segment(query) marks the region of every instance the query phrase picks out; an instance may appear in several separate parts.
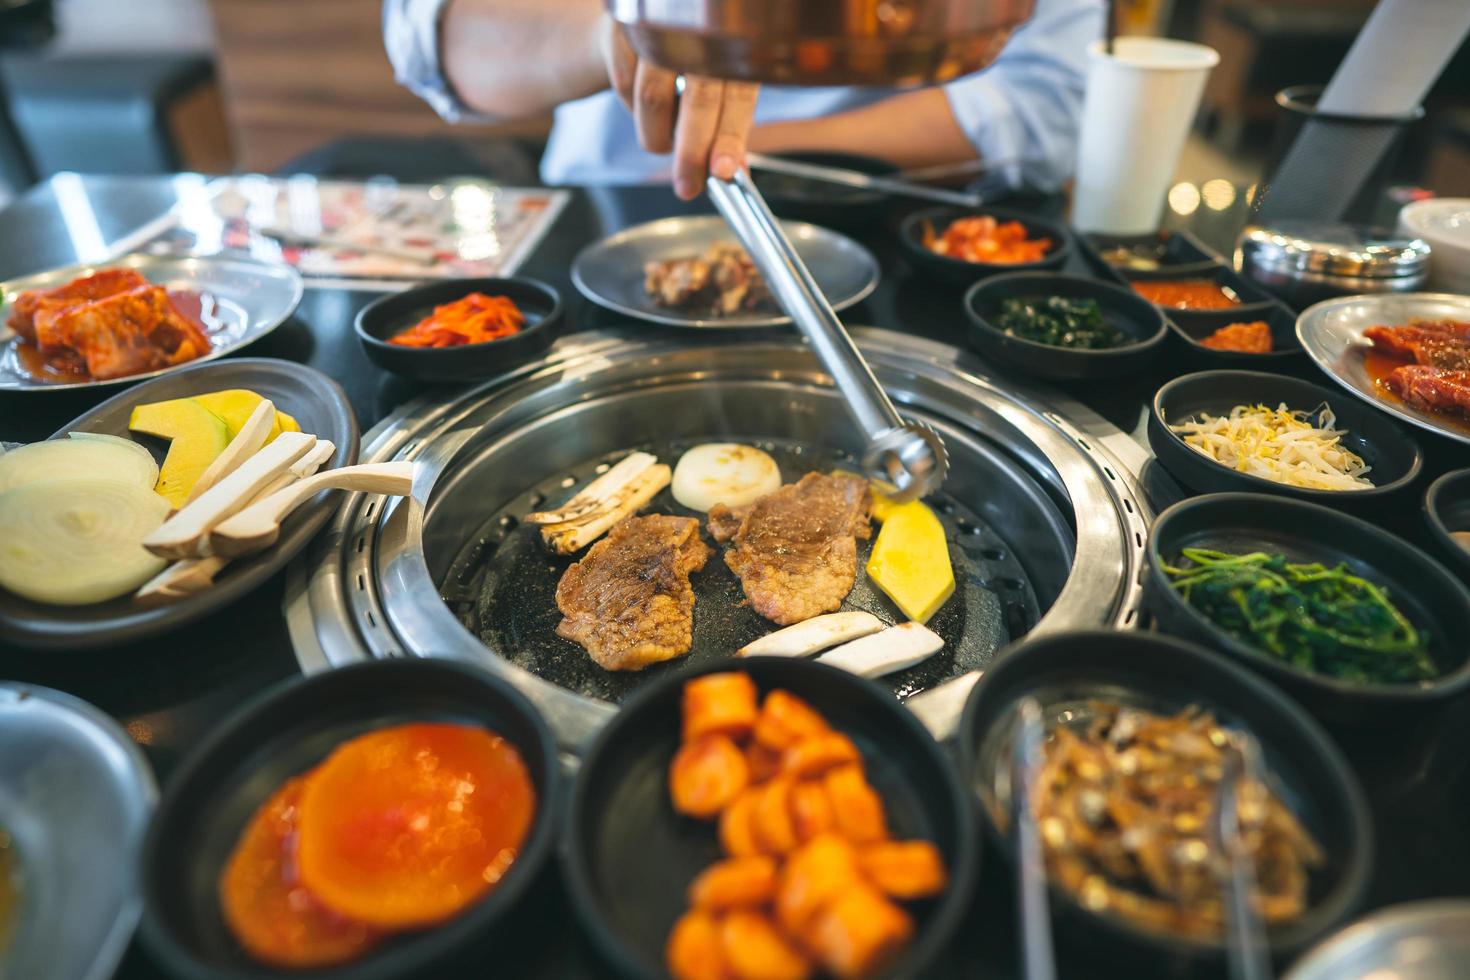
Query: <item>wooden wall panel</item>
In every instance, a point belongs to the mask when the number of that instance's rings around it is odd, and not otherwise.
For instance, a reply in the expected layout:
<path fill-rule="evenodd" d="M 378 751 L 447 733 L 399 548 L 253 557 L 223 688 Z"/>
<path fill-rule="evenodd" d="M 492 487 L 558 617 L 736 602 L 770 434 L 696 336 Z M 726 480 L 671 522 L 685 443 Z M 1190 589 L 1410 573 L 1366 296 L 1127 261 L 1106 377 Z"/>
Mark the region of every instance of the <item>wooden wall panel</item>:
<path fill-rule="evenodd" d="M 495 126 L 452 126 L 441 121 L 426 104 L 396 84 L 381 41 L 381 0 L 210 0 L 218 43 L 218 67 L 239 170 L 269 171 L 298 155 L 339 137 L 371 135 L 395 136 L 500 134 L 539 135 L 547 131 L 546 119 Z"/>

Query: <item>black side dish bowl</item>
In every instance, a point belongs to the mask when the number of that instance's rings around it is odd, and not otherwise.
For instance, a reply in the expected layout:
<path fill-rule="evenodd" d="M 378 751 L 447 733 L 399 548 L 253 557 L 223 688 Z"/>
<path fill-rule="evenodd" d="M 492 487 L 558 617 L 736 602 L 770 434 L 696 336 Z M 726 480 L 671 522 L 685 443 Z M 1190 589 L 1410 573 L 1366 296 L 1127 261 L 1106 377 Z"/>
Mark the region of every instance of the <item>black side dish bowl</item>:
<path fill-rule="evenodd" d="M 422 381 L 452 383 L 487 379 L 535 358 L 554 341 L 564 310 L 558 291 L 541 281 L 523 277 L 454 279 L 428 283 L 383 296 L 364 307 L 354 320 L 355 330 L 368 358 L 385 370 Z M 437 306 L 455 302 L 474 292 L 510 298 L 525 316 L 525 324 L 518 333 L 495 341 L 445 348 L 404 347 L 388 341 L 430 315 Z"/>
<path fill-rule="evenodd" d="M 1405 724 L 1422 718 L 1425 709 L 1470 689 L 1470 650 L 1463 639 L 1470 634 L 1470 591 L 1447 569 L 1424 552 L 1375 525 L 1326 506 L 1256 494 L 1228 493 L 1202 496 L 1173 505 L 1156 518 L 1146 550 L 1144 597 L 1160 631 L 1206 645 L 1227 655 L 1278 684 L 1320 720 L 1350 728 Z M 1262 552 L 1282 555 L 1290 562 L 1345 565 L 1350 572 L 1381 588 L 1413 626 L 1428 637 L 1428 652 L 1439 673 L 1434 679 L 1415 684 L 1354 683 L 1295 667 L 1225 631 L 1185 601 L 1174 588 L 1163 566 L 1176 564 L 1184 548 L 1200 547 L 1235 554 Z"/>
<path fill-rule="evenodd" d="M 986 832 L 1011 864 L 1016 858 L 1006 805 L 996 779 L 1009 756 L 1018 700 L 1029 695 L 1039 700 L 1049 732 L 1065 716 L 1075 722 L 1095 699 L 1169 715 L 1194 704 L 1212 713 L 1219 723 L 1249 732 L 1260 745 L 1273 791 L 1321 845 L 1325 861 L 1312 871 L 1307 910 L 1300 920 L 1268 930 L 1270 954 L 1280 963 L 1292 957 L 1345 921 L 1362 903 L 1374 864 L 1371 816 L 1362 790 L 1344 756 L 1318 724 L 1273 686 L 1208 651 L 1166 636 L 1130 631 L 1086 631 L 1050 635 L 1014 644 L 985 672 L 967 700 L 956 737 L 962 775 L 978 802 Z M 1214 975 L 1225 963 L 1224 944 L 1142 929 L 1115 915 L 1087 909 L 1068 890 L 1053 884 L 1049 889 L 1056 930 L 1073 937 L 1072 945 L 1088 950 L 1090 970 L 1099 971 L 1094 956 L 1114 962 L 1125 974 L 1142 960 L 1159 967 L 1149 975 Z"/>
<path fill-rule="evenodd" d="M 1440 550 L 1454 566 L 1460 569 L 1462 574 L 1470 573 L 1470 551 L 1452 537 L 1455 532 L 1470 532 L 1470 469 L 1461 469 L 1445 473 L 1430 484 L 1425 496 L 1424 505 L 1425 518 Z"/>
<path fill-rule="evenodd" d="M 876 208 L 882 208 L 892 198 L 883 192 L 797 176 L 753 167 L 752 179 L 773 211 L 780 217 L 808 221 L 820 225 L 841 227 L 872 223 Z M 808 164 L 852 171 L 875 177 L 888 177 L 898 172 L 898 166 L 879 158 L 853 154 L 814 151 L 773 154 L 778 158 Z"/>
<path fill-rule="evenodd" d="M 918 270 L 944 281 L 964 285 L 989 277 L 1010 273 L 1057 269 L 1064 265 L 1073 252 L 1071 232 L 1061 223 L 1039 218 L 1030 214 L 993 208 L 969 209 L 945 206 L 917 211 L 906 217 L 899 226 L 899 243 L 908 258 Z M 1053 244 L 1039 261 L 1025 263 L 995 263 L 971 262 L 938 254 L 924 244 L 925 227 L 931 228 L 936 236 L 941 235 L 950 224 L 961 218 L 989 216 L 1002 224 L 1015 221 L 1023 225 L 1028 239 L 1047 238 Z"/>
<path fill-rule="evenodd" d="M 664 947 L 673 924 L 687 908 L 686 891 L 694 876 L 722 857 L 714 824 L 677 815 L 668 799 L 667 774 L 680 740 L 682 688 L 687 679 L 732 669 L 749 674 L 763 695 L 782 688 L 807 701 L 861 749 L 867 779 L 882 798 L 894 839 L 927 839 L 941 850 L 951 880 L 944 895 L 927 902 L 904 904 L 917 923 L 913 941 L 881 977 L 924 976 L 961 923 L 978 875 L 978 847 L 969 800 L 953 766 L 931 734 L 888 690 L 843 671 L 805 659 L 751 657 L 667 675 L 631 697 L 585 753 L 571 799 L 560 858 L 573 904 L 596 948 L 621 975 L 644 978 L 664 977 Z"/>
<path fill-rule="evenodd" d="M 511 868 L 490 893 L 452 919 L 436 927 L 388 941 L 359 960 L 336 967 L 306 971 L 315 980 L 380 980 L 445 975 L 481 953 L 543 868 L 553 848 L 560 779 L 554 736 L 530 702 L 509 684 L 475 668 L 443 660 L 411 658 L 373 661 L 282 683 L 230 717 L 188 755 L 169 785 L 152 821 L 142 854 L 144 912 L 140 934 L 151 955 L 174 976 L 202 980 L 265 980 L 306 974 L 273 968 L 249 958 L 223 923 L 216 883 L 239 837 L 255 810 L 288 779 L 315 766 L 345 740 L 385 726 L 425 721 L 480 725 L 503 737 L 520 752 L 536 790 L 536 810 L 531 829 Z"/>
<path fill-rule="evenodd" d="M 969 337 L 972 346 L 989 360 L 1040 378 L 1057 381 L 1109 379 L 1141 371 L 1149 365 L 1162 349 L 1168 330 L 1165 317 L 1157 308 L 1127 288 L 1080 276 L 1035 272 L 1002 275 L 976 284 L 964 296 L 964 309 L 970 322 Z M 1041 301 L 1051 297 L 1097 301 L 1105 320 L 1128 337 L 1128 342 L 1109 349 L 1079 349 L 1054 346 L 1006 334 L 997 324 L 1005 300 Z"/>
<path fill-rule="evenodd" d="M 1150 447 L 1162 465 L 1187 488 L 1203 493 L 1232 491 L 1266 493 L 1338 506 L 1382 506 L 1385 499 L 1406 490 L 1419 476 L 1424 460 L 1418 443 L 1390 417 L 1362 401 L 1297 378 L 1270 373 L 1229 370 L 1214 370 L 1185 375 L 1161 386 L 1151 403 L 1146 429 Z M 1284 403 L 1289 409 L 1313 413 L 1323 405 L 1329 406 L 1335 418 L 1335 427 L 1345 432 L 1341 445 L 1361 456 L 1372 469 L 1366 476 L 1375 486 L 1359 490 L 1325 490 L 1296 487 L 1235 470 L 1200 453 L 1169 428 L 1206 413 L 1215 416 L 1228 415 L 1235 406 L 1263 404 L 1272 409 Z"/>

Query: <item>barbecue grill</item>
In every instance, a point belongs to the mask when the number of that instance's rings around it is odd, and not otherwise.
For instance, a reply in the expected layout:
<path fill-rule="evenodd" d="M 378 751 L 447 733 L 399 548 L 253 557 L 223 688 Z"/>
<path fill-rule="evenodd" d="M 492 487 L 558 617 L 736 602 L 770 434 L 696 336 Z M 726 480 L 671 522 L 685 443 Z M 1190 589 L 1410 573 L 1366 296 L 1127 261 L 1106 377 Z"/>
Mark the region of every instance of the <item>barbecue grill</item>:
<path fill-rule="evenodd" d="M 562 339 L 545 360 L 472 388 L 433 393 L 388 417 L 365 438 L 362 461 L 417 460 L 415 502 L 354 494 L 293 569 L 286 610 L 298 659 L 307 672 L 371 658 L 436 655 L 475 663 L 511 680 L 544 711 L 564 748 L 575 752 L 646 678 L 684 663 L 721 658 L 772 627 L 741 604 L 738 582 L 717 556 L 696 576 L 695 646 L 688 658 L 638 674 L 605 674 L 575 645 L 556 636 L 555 585 L 569 560 L 551 557 L 536 545 L 536 530 L 519 524 L 525 513 L 561 502 L 607 465 L 634 449 L 650 450 L 672 465 L 681 450 L 701 441 L 745 441 L 763 445 L 777 457 L 787 482 L 812 469 L 855 468 L 865 446 L 834 383 L 796 335 L 727 339 L 584 333 Z M 1145 456 L 1117 429 L 1065 395 L 992 379 L 980 361 L 951 347 L 883 330 L 855 330 L 860 349 L 905 419 L 930 425 L 949 447 L 950 473 L 942 492 L 931 500 L 947 529 L 957 582 L 956 594 L 931 623 L 947 646 L 934 660 L 886 679 L 938 732 L 954 722 L 963 692 L 1003 645 L 1025 634 L 1084 627 L 1127 627 L 1137 620 L 1144 537 L 1151 512 L 1131 471 Z M 893 620 L 895 612 L 862 575 L 845 608 L 870 608 Z M 650 510 L 674 510 L 665 495 Z"/>

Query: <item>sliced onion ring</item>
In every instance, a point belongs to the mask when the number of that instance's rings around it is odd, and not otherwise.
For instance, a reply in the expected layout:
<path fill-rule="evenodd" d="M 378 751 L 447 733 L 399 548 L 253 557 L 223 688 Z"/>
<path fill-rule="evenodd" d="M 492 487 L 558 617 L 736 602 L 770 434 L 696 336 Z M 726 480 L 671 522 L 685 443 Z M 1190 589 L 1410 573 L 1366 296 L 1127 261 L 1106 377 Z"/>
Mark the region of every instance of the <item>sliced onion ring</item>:
<path fill-rule="evenodd" d="M 169 502 L 149 489 L 122 480 L 92 477 L 70 477 L 29 482 L 0 493 L 0 587 L 30 600 L 57 605 L 81 605 L 104 601 L 131 592 L 162 569 L 166 562 L 143 549 L 141 541 L 160 526 L 169 512 Z"/>
<path fill-rule="evenodd" d="M 144 447 L 120 438 L 77 434 L 76 438 L 51 440 L 30 444 L 0 455 L 0 492 L 37 481 L 75 477 L 108 478 L 151 490 L 158 478 L 158 467 L 152 456 Z"/>

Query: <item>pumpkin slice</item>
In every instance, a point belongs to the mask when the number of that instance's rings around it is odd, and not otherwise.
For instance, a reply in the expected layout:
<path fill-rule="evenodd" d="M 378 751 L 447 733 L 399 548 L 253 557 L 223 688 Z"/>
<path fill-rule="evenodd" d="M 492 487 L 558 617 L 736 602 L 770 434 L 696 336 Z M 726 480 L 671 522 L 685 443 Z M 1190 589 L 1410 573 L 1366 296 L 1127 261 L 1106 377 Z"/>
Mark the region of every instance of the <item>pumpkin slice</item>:
<path fill-rule="evenodd" d="M 191 396 L 190 400 L 195 401 L 222 418 L 227 423 L 232 440 L 265 397 L 256 392 L 244 389 L 228 389 Z M 276 410 L 274 422 L 267 436 L 267 444 L 283 431 L 301 431 L 298 422 L 286 413 Z"/>
<path fill-rule="evenodd" d="M 385 728 L 345 741 L 307 780 L 301 796 L 298 856 L 302 884 L 323 903 L 339 913 L 383 929 L 426 927 L 454 916 L 495 887 L 514 860 L 529 831 L 536 806 L 536 792 L 520 754 L 510 743 L 482 727 L 424 722 Z"/>
<path fill-rule="evenodd" d="M 869 579 L 889 596 L 909 620 L 925 624 L 953 594 L 955 585 L 945 529 L 933 511 L 920 501 L 911 501 L 892 508 L 884 521 L 866 566 Z"/>
<path fill-rule="evenodd" d="M 225 449 L 230 439 L 229 427 L 223 419 L 195 401 L 188 399 L 175 400 L 135 406 L 130 415 L 129 428 L 133 431 L 170 440 L 168 450 L 154 491 L 167 499 L 174 508 L 181 508 L 197 479 Z"/>

